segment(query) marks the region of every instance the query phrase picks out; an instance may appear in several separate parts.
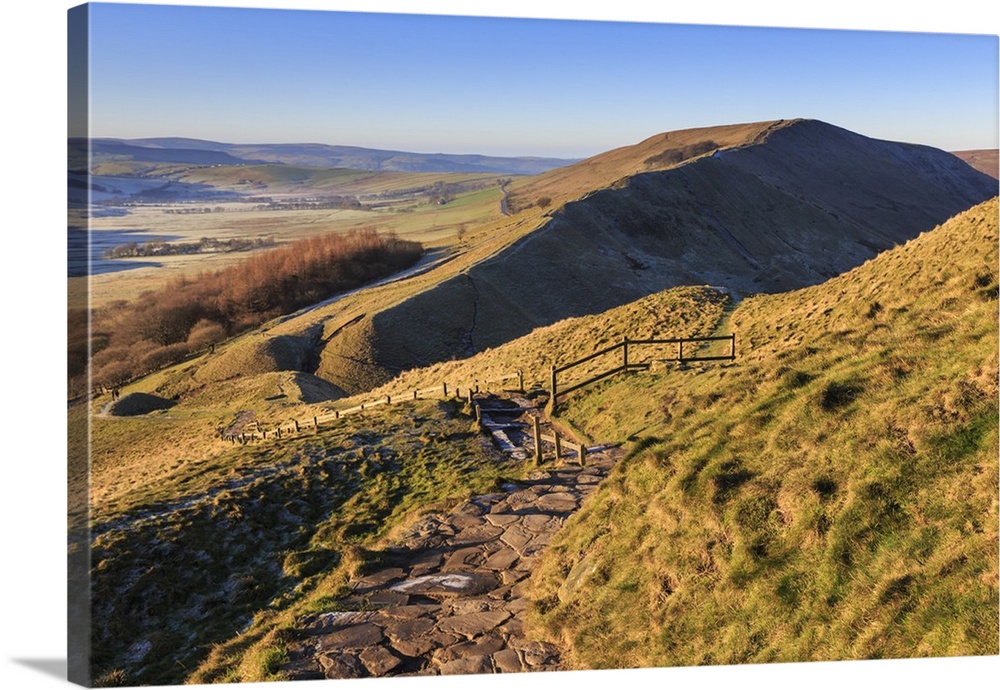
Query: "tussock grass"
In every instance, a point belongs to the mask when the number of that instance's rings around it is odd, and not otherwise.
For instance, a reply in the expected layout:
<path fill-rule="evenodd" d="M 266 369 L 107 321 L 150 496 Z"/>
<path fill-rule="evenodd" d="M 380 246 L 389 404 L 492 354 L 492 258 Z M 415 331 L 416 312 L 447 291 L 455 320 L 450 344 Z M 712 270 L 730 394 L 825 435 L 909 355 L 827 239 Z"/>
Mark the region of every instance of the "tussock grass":
<path fill-rule="evenodd" d="M 654 294 L 623 306 L 595 315 L 565 319 L 550 326 L 539 328 L 527 335 L 495 348 L 491 348 L 472 356 L 404 372 L 390 382 L 372 391 L 374 396 L 417 390 L 447 383 L 452 387 L 473 385 L 522 371 L 526 389 L 548 388 L 551 366 L 565 364 L 621 342 L 623 338 L 666 338 L 712 334 L 730 300 L 724 292 L 705 287 L 681 287 Z M 579 380 L 621 365 L 619 351 L 594 360 L 572 371 L 573 380 Z M 675 354 L 676 346 L 670 346 L 666 353 L 651 347 L 646 349 L 634 348 L 629 361 L 633 363 Z M 517 380 L 510 380 L 503 385 L 509 389 L 517 385 Z"/>
<path fill-rule="evenodd" d="M 593 668 L 997 654 L 998 645 L 997 456 L 997 199 L 991 200 L 837 278 L 813 288 L 746 299 L 729 317 L 740 348 L 736 366 L 678 370 L 613 380 L 582 392 L 565 411 L 565 418 L 591 436 L 634 440 L 633 451 L 553 543 L 534 582 L 533 626 L 564 641 L 576 666 Z"/>
<path fill-rule="evenodd" d="M 502 477 L 521 477 L 521 465 L 490 451 L 472 429 L 470 412 L 457 402 L 422 401 L 380 410 L 376 415 L 352 418 L 319 434 L 305 435 L 276 444 L 233 449 L 209 459 L 182 461 L 169 473 L 92 507 L 93 662 L 96 676 L 108 684 L 163 684 L 183 682 L 201 664 L 195 682 L 275 680 L 289 628 L 298 614 L 321 607 L 343 593 L 347 577 L 378 565 L 382 542 L 398 527 L 426 512 L 492 489 Z"/>

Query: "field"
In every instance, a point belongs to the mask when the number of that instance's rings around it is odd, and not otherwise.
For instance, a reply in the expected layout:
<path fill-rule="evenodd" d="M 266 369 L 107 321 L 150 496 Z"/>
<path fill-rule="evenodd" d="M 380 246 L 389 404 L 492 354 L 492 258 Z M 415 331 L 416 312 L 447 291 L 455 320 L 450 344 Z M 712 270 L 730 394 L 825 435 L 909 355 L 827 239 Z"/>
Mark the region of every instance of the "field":
<path fill-rule="evenodd" d="M 283 176 L 256 174 L 267 181 L 267 187 L 253 190 L 255 195 L 280 200 L 309 198 L 320 199 L 329 195 L 354 195 L 364 191 L 366 210 L 319 208 L 259 210 L 261 203 L 250 201 L 186 201 L 182 203 L 147 203 L 129 207 L 127 215 L 89 218 L 90 226 L 95 233 L 133 231 L 149 238 L 172 237 L 174 242 L 193 242 L 205 237 L 220 239 L 272 237 L 280 244 L 323 234 L 373 228 L 419 242 L 430 248 L 448 248 L 472 227 L 500 216 L 500 192 L 495 178 L 465 174 L 391 173 L 368 174 L 355 171 L 324 171 L 325 175 L 310 169 L 299 169 L 300 182 L 287 170 Z M 116 300 L 135 298 L 144 291 L 159 287 L 173 279 L 227 267 L 243 258 L 240 254 L 200 254 L 157 257 L 156 265 L 106 272 L 91 277 L 91 298 L 95 307 Z M 239 180 L 251 174 L 244 165 L 234 169 L 209 168 L 180 175 L 240 191 Z M 431 202 L 434 184 L 467 187 L 444 205 Z M 81 294 L 85 287 L 82 279 L 71 280 L 71 293 Z M 122 259 L 118 265 L 127 268 L 129 260 Z M 195 214 L 192 209 L 215 211 Z"/>

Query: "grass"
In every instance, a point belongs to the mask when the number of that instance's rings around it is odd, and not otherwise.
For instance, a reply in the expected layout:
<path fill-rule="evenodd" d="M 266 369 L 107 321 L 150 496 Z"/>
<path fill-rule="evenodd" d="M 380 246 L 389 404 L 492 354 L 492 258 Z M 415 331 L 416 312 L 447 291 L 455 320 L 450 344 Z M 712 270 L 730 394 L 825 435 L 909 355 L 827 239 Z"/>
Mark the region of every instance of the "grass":
<path fill-rule="evenodd" d="M 691 287 L 672 289 L 596 315 L 565 319 L 552 325 L 534 330 L 531 334 L 472 356 L 405 372 L 387 384 L 372 391 L 372 397 L 421 389 L 448 383 L 451 387 L 471 385 L 514 374 L 521 369 L 527 389 L 548 389 L 551 366 L 564 364 L 621 342 L 623 338 L 651 338 L 684 337 L 711 333 L 724 311 L 728 298 L 724 293 L 708 288 Z M 572 371 L 573 381 L 581 380 L 620 365 L 621 352 L 617 351 Z M 662 352 L 652 348 L 633 347 L 630 361 L 635 363 L 657 357 Z M 517 385 L 514 379 L 505 383 L 508 388 Z M 672 355 L 677 346 L 673 346 L 667 355 Z"/>
<path fill-rule="evenodd" d="M 535 584 L 535 629 L 562 639 L 581 668 L 995 653 L 997 645 L 996 200 L 849 274 L 808 290 L 746 299 L 735 309 L 722 292 L 687 287 L 660 293 L 599 315 L 568 319 L 470 357 L 410 371 L 387 383 L 384 370 L 358 384 L 395 397 L 419 387 L 469 385 L 522 369 L 528 389 L 546 388 L 549 368 L 631 337 L 738 333 L 736 364 L 654 365 L 651 372 L 615 377 L 573 394 L 558 414 L 590 440 L 627 442 L 630 455 L 556 541 Z M 92 519 L 100 532 L 95 548 L 97 658 L 105 684 L 274 680 L 288 634 L 299 614 L 335 608 L 348 574 L 370 568 L 395 527 L 521 471 L 484 454 L 462 409 L 425 402 L 387 407 L 329 430 L 277 444 L 234 448 L 216 434 L 248 410 L 263 424 L 311 416 L 370 396 L 331 402 L 347 392 L 302 372 L 270 371 L 289 351 L 274 351 L 275 340 L 354 333 L 363 350 L 375 316 L 495 255 L 542 223 L 549 211 L 533 206 L 510 218 L 500 217 L 497 188 L 464 193 L 445 205 L 400 204 L 376 211 L 311 210 L 171 216 L 154 207 L 137 208 L 130 217 L 100 219 L 101 228 L 154 226 L 183 237 L 246 235 L 267 229 L 283 239 L 370 225 L 455 251 L 453 260 L 421 276 L 372 289 L 287 320 L 277 319 L 210 355 L 160 372 L 124 388 L 179 399 L 175 408 L 137 418 L 93 417 Z M 171 276 L 203 270 L 214 256 L 165 258 L 166 268 L 93 277 L 97 301 L 140 292 Z M 511 185 L 526 200 L 545 194 L 558 205 L 575 194 L 585 172 L 555 172 Z M 599 166 L 602 184 L 624 164 L 611 153 Z M 648 141 L 648 158 L 664 150 L 664 141 Z M 580 378 L 610 365 L 596 359 Z M 669 146 L 698 143 L 696 131 Z M 431 444 L 428 429 L 452 442 Z M 485 272 L 476 289 L 490 288 Z"/>
<path fill-rule="evenodd" d="M 563 417 L 592 437 L 633 439 L 633 451 L 553 543 L 534 582 L 533 626 L 567 644 L 573 664 L 588 668 L 716 664 L 996 654 L 998 649 L 997 494 L 997 306 L 991 289 L 997 274 L 997 203 L 994 199 L 849 273 L 814 288 L 744 300 L 729 317 L 740 346 L 738 364 L 622 378 L 580 392 Z M 594 574 L 566 588 L 567 575 L 585 566 Z"/>
<path fill-rule="evenodd" d="M 380 545 L 394 529 L 430 510 L 443 508 L 477 493 L 490 491 L 502 477 L 520 476 L 521 466 L 485 450 L 464 406 L 456 402 L 421 401 L 382 410 L 378 415 L 352 419 L 327 430 L 274 444 L 236 448 L 202 460 L 182 459 L 165 474 L 93 505 L 93 655 L 95 676 L 107 683 L 166 684 L 183 682 L 201 664 L 195 680 L 272 680 L 283 651 L 278 643 L 298 614 L 324 606 L 342 592 L 347 576 L 378 562 Z"/>
<path fill-rule="evenodd" d="M 352 183 L 346 186 L 321 186 L 318 192 L 296 187 L 295 194 L 395 194 L 407 189 L 430 185 L 439 180 L 470 184 L 493 184 L 487 188 L 462 192 L 446 205 L 430 204 L 418 197 L 403 200 L 390 207 L 366 210 L 312 209 L 263 211 L 241 202 L 206 202 L 202 205 L 226 209 L 223 213 L 191 214 L 169 214 L 175 207 L 168 204 L 131 207 L 125 216 L 92 218 L 87 221 L 95 231 L 142 229 L 147 235 L 179 237 L 178 242 L 195 242 L 204 237 L 226 240 L 249 236 L 269 236 L 282 243 L 334 232 L 346 232 L 374 227 L 383 232 L 394 232 L 403 239 L 417 241 L 432 249 L 455 245 L 460 228 L 467 230 L 469 240 L 478 235 L 477 227 L 498 220 L 501 195 L 492 176 L 368 173 L 356 171 L 314 171 L 310 174 Z M 94 307 L 121 299 L 134 299 L 147 290 L 157 288 L 181 276 L 195 277 L 198 273 L 219 270 L 240 261 L 240 255 L 211 253 L 156 257 L 156 267 L 138 268 L 92 276 L 88 285 Z M 225 168 L 202 171 L 205 176 L 223 175 Z M 75 279 L 75 283 L 82 286 L 82 279 Z"/>

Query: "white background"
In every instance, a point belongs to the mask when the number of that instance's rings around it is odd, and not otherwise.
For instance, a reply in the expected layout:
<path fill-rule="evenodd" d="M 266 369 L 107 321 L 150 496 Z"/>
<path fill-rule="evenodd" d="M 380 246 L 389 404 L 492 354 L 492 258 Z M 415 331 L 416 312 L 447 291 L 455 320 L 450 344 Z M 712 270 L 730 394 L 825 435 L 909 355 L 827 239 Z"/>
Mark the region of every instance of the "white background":
<path fill-rule="evenodd" d="M 5 213 L 0 220 L 3 294 L 0 402 L 0 434 L 7 434 L 0 455 L 3 466 L 0 606 L 3 634 L 0 662 L 1 687 L 15 689 L 64 687 L 65 659 L 65 362 L 65 70 L 66 10 L 77 3 L 35 0 L 5 4 L 0 30 L 2 56 L 0 162 Z M 645 0 L 559 2 L 510 0 L 499 3 L 314 0 L 159 3 L 542 17 L 743 25 L 837 28 L 997 34 L 997 14 L 992 2 L 951 1 L 929 4 L 844 0 L 833 3 L 703 1 L 657 7 Z M 745 666 L 736 668 L 674 669 L 505 676 L 336 682 L 332 687 L 389 688 L 443 690 L 474 684 L 478 688 L 508 688 L 513 681 L 520 687 L 626 685 L 636 688 L 799 688 L 889 687 L 932 688 L 975 684 L 1000 679 L 1000 656 L 967 659 Z M 317 687 L 317 683 L 267 684 L 267 689 Z"/>

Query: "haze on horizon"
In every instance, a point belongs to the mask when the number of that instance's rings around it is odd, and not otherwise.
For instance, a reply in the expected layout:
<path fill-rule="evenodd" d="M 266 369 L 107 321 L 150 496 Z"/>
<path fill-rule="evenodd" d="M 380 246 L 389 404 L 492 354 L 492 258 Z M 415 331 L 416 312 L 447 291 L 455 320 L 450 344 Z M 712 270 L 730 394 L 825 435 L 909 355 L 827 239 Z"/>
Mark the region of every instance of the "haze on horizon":
<path fill-rule="evenodd" d="M 245 8 L 91 3 L 90 135 L 97 137 L 188 137 L 234 143 L 322 143 L 419 152 L 579 158 L 640 141 L 659 132 L 694 127 L 789 118 L 814 118 L 876 138 L 924 144 L 952 151 L 998 147 L 998 40 L 992 35 L 688 25 L 649 23 L 497 18 Z"/>

